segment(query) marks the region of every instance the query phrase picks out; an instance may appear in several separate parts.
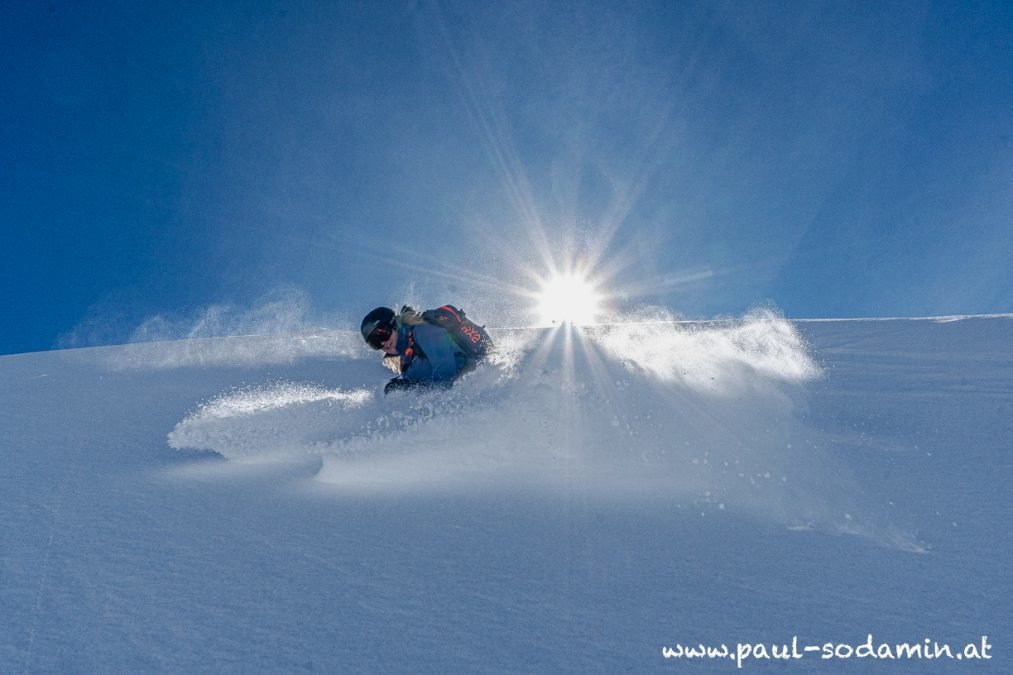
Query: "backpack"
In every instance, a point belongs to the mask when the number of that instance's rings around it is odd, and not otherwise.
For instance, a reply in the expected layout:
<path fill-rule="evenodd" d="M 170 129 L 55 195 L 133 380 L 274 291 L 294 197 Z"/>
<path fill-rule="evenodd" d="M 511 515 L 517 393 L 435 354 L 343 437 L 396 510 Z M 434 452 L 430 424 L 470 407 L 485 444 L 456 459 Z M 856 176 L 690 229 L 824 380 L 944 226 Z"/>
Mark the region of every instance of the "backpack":
<path fill-rule="evenodd" d="M 407 306 L 402 309 L 402 321 L 409 325 L 416 325 L 426 323 L 437 326 L 448 332 L 454 341 L 472 364 L 481 360 L 493 350 L 493 342 L 483 326 L 479 326 L 465 316 L 465 312 L 461 309 L 448 304 L 435 309 L 426 310 L 419 315 Z"/>

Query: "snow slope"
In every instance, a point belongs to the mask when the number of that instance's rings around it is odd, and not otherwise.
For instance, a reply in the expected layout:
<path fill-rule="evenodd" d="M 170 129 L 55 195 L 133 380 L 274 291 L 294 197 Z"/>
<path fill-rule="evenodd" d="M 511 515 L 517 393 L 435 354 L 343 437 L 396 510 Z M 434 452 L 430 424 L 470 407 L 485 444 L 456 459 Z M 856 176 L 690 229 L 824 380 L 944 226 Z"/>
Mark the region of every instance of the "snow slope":
<path fill-rule="evenodd" d="M 1013 381 L 1011 317 L 793 323 L 760 311 L 737 321 L 691 324 L 641 322 L 577 331 L 499 331 L 496 362 L 470 375 L 449 393 L 378 396 L 387 373 L 353 332 L 319 331 L 293 335 L 189 340 L 3 357 L 0 571 L 0 668 L 2 672 L 164 670 L 598 671 L 735 670 L 733 660 L 665 660 L 661 648 L 678 644 L 801 643 L 923 642 L 925 638 L 960 646 L 990 636 L 991 661 L 821 661 L 816 653 L 788 663 L 747 660 L 744 670 L 1009 671 L 1011 584 L 1008 579 Z"/>

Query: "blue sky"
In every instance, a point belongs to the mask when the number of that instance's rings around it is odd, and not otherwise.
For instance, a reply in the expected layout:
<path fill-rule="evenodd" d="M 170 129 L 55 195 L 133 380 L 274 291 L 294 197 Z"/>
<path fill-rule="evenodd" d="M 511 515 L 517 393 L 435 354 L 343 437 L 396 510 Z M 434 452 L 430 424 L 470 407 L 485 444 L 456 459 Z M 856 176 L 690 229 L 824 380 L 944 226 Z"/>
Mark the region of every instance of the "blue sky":
<path fill-rule="evenodd" d="M 125 340 L 153 316 L 174 317 L 163 325 L 182 326 L 212 305 L 243 312 L 295 302 L 299 319 L 347 327 L 374 305 L 401 301 L 452 302 L 479 308 L 490 325 L 523 320 L 527 291 L 553 267 L 584 266 L 620 310 L 651 303 L 692 318 L 728 315 L 770 302 L 791 318 L 1013 312 L 1013 49 L 1013 7 L 1010 3 L 670 2 L 648 3 L 164 3 L 24 1 L 0 6 L 0 128 L 3 320 L 0 354 Z"/>

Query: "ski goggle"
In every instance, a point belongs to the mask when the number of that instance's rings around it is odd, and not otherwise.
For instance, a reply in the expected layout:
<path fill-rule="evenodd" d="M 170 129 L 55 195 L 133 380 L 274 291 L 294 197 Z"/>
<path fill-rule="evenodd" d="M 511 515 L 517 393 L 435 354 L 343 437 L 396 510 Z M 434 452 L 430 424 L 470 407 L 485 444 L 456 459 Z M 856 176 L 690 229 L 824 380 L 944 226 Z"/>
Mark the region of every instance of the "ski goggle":
<path fill-rule="evenodd" d="M 369 346 L 375 350 L 381 349 L 384 343 L 387 342 L 393 333 L 393 326 L 390 324 L 381 324 L 376 327 L 369 335 L 366 341 Z"/>

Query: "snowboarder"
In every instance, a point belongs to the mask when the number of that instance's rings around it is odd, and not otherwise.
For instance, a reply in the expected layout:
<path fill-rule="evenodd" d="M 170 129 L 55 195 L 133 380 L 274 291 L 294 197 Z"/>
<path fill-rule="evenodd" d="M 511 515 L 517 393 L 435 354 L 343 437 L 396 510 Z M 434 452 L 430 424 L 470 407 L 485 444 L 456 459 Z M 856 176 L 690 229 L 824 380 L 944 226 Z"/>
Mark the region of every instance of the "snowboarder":
<path fill-rule="evenodd" d="M 369 347 L 385 352 L 384 364 L 399 375 L 387 383 L 384 389 L 385 394 L 398 389 L 438 386 L 449 388 L 458 377 L 474 368 L 492 349 L 492 342 L 484 329 L 468 319 L 463 311 L 451 305 L 445 305 L 440 308 L 419 313 L 407 306 L 403 306 L 400 315 L 386 307 L 379 307 L 368 313 L 361 322 L 361 333 Z"/>

